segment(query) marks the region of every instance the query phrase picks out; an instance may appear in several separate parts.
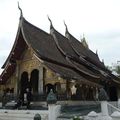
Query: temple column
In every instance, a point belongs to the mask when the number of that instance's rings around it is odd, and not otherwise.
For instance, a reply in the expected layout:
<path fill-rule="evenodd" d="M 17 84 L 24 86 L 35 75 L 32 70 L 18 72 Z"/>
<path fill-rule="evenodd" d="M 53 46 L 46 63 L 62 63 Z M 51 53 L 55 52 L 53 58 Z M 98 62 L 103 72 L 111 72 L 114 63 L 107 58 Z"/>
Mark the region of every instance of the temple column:
<path fill-rule="evenodd" d="M 30 88 L 31 88 L 31 71 L 28 71 L 28 81 L 27 85 L 28 83 L 27 87 Z"/>
<path fill-rule="evenodd" d="M 40 67 L 39 70 L 39 74 L 38 87 L 38 92 L 39 94 L 43 94 L 43 67 Z"/>
<path fill-rule="evenodd" d="M 30 71 L 29 73 L 28 71 L 28 83 L 30 83 L 31 75 Z"/>
<path fill-rule="evenodd" d="M 20 66 L 20 61 L 16 61 L 17 64 L 16 69 L 16 85 L 15 94 L 18 95 L 20 90 L 20 75 L 18 74 L 20 74 L 19 70 L 20 72 L 19 64 Z"/>

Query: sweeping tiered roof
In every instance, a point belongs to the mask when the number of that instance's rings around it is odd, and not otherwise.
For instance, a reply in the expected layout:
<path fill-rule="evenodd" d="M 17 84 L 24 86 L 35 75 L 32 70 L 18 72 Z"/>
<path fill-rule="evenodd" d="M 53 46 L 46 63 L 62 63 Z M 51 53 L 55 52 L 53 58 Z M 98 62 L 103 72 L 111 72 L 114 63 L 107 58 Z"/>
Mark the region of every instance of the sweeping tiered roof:
<path fill-rule="evenodd" d="M 16 63 L 17 60 L 21 60 L 21 56 L 23 52 L 26 48 L 31 47 L 34 51 L 37 57 L 42 60 L 45 65 L 60 76 L 68 80 L 74 79 L 77 80 L 81 80 L 90 84 L 93 84 L 90 82 L 95 82 L 94 84 L 99 82 L 100 79 L 108 80 L 106 78 L 108 77 L 112 79 L 113 75 L 111 78 L 111 72 L 105 68 L 104 64 L 100 61 L 98 55 L 94 53 L 89 49 L 85 48 L 82 44 L 67 31 L 66 32 L 66 37 L 61 34 L 56 30 L 54 28 L 51 23 L 50 32 L 50 34 L 49 34 L 33 25 L 27 21 L 25 19 L 23 16 L 21 16 L 17 34 L 16 37 L 13 47 L 6 61 L 3 66 L 4 70 L 1 75 L 1 83 L 5 83 L 8 79 L 14 72 L 16 68 L 17 64 Z"/>

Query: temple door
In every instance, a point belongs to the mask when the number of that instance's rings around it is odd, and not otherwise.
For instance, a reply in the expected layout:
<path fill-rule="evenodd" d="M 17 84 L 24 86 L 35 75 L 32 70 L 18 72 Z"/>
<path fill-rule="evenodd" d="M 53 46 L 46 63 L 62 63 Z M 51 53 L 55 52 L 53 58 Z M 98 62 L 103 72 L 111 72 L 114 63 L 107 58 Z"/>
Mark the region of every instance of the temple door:
<path fill-rule="evenodd" d="M 30 82 L 30 86 L 33 93 L 34 95 L 34 93 L 38 93 L 38 85 L 39 75 L 39 71 L 36 69 L 34 69 L 31 73 Z"/>
<path fill-rule="evenodd" d="M 20 86 L 20 94 L 23 99 L 24 94 L 26 91 L 26 90 L 29 86 L 28 77 L 28 73 L 27 72 L 23 72 L 21 75 Z"/>

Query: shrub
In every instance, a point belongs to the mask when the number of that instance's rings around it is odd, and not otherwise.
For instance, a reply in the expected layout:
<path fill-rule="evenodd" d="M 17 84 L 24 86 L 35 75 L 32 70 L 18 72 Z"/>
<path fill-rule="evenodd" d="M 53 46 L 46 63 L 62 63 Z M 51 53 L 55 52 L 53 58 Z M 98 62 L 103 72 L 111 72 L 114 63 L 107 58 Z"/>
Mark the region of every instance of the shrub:
<path fill-rule="evenodd" d="M 83 120 L 78 116 L 74 116 L 73 120 Z"/>

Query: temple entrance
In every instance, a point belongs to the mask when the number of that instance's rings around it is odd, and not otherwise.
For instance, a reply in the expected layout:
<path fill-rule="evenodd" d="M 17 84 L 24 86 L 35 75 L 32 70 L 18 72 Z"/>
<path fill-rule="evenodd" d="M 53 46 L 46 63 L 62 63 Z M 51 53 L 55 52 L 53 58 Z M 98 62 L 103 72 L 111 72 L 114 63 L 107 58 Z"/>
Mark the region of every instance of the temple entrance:
<path fill-rule="evenodd" d="M 61 85 L 58 81 L 56 84 L 55 82 L 55 92 L 59 94 L 61 93 Z"/>
<path fill-rule="evenodd" d="M 55 86 L 51 84 L 47 84 L 46 87 L 46 93 L 48 94 L 52 88 L 53 92 L 55 92 Z"/>
<path fill-rule="evenodd" d="M 26 88 L 30 87 L 29 86 L 28 77 L 28 73 L 27 72 L 23 72 L 21 75 L 20 86 L 20 90 L 21 94 L 24 94 L 26 92 Z"/>
<path fill-rule="evenodd" d="M 113 86 L 109 88 L 109 93 L 110 101 L 117 101 L 118 99 L 117 95 L 117 91 L 116 87 Z"/>
<path fill-rule="evenodd" d="M 78 100 L 82 100 L 82 86 L 80 84 L 76 84 L 76 89 L 77 87 L 76 94 L 76 99 Z"/>
<path fill-rule="evenodd" d="M 30 82 L 30 86 L 33 93 L 38 93 L 38 85 L 39 75 L 39 71 L 36 69 L 34 69 L 31 73 Z"/>

